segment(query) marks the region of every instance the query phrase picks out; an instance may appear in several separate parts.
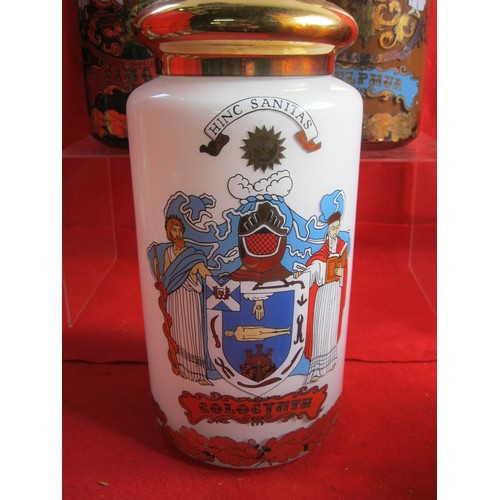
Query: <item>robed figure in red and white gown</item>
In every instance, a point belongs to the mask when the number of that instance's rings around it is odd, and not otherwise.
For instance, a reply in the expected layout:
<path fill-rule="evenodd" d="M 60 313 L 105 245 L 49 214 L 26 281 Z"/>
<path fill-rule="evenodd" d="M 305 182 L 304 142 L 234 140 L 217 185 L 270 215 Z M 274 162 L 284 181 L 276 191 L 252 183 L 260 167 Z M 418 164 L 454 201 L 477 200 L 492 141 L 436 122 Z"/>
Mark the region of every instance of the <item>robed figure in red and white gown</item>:
<path fill-rule="evenodd" d="M 340 336 L 346 289 L 348 266 L 347 256 L 348 252 L 347 243 L 339 237 L 341 212 L 335 212 L 328 220 L 328 228 L 326 241 L 322 248 L 311 257 L 307 263 L 306 271 L 310 272 L 312 284 L 309 297 L 309 306 L 305 356 L 310 362 L 306 383 L 314 383 L 337 365 L 337 343 Z"/>

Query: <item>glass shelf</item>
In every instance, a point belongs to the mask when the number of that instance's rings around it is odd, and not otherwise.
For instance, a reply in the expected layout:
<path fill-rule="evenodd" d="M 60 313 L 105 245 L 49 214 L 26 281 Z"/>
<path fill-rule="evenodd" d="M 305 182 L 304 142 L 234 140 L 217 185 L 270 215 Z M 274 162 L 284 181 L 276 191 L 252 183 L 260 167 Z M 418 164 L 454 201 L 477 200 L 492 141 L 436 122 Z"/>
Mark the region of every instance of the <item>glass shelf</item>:
<path fill-rule="evenodd" d="M 93 137 L 89 135 L 63 150 L 63 244 L 63 287 L 67 325 L 72 326 L 83 311 L 103 280 L 118 258 L 115 223 L 113 211 L 113 185 L 110 174 L 113 164 L 120 173 L 129 159 L 129 150 L 104 145 Z M 370 219 L 384 222 L 384 212 L 380 210 L 388 203 L 388 210 L 404 216 L 406 201 L 411 205 L 408 222 L 410 227 L 410 240 L 408 244 L 408 268 L 433 310 L 436 311 L 436 209 L 435 205 L 436 191 L 437 144 L 435 138 L 421 133 L 416 139 L 403 145 L 378 149 L 361 149 L 361 186 L 374 197 L 360 204 L 360 213 L 370 213 Z M 385 196 L 387 200 L 378 199 Z M 395 221 L 387 220 L 389 224 Z"/>
<path fill-rule="evenodd" d="M 64 313 L 67 324 L 71 327 L 76 321 L 102 282 L 117 260 L 117 250 L 112 188 L 110 172 L 110 160 L 101 156 L 97 156 L 92 159 L 75 157 L 64 158 L 62 173 L 62 205 L 63 209 L 62 226 L 62 262 Z"/>
<path fill-rule="evenodd" d="M 381 162 L 435 162 L 437 155 L 437 142 L 435 138 L 421 133 L 413 140 L 403 145 L 397 146 L 386 146 L 383 148 L 376 149 L 376 146 L 369 146 L 371 149 L 362 148 L 361 157 L 361 162 L 368 162 L 372 161 Z"/>
<path fill-rule="evenodd" d="M 121 148 L 108 146 L 100 142 L 92 136 L 90 135 L 81 140 L 65 148 L 62 155 L 63 159 L 78 158 L 93 158 L 97 157 L 108 158 L 129 158 L 129 152 L 127 148 Z"/>
<path fill-rule="evenodd" d="M 420 134 L 417 138 L 403 145 L 397 146 L 385 146 L 379 149 L 374 146 L 369 146 L 371 149 L 362 148 L 361 157 L 361 162 L 423 162 L 436 161 L 437 149 L 436 139 L 425 134 Z M 128 158 L 129 154 L 128 149 L 124 148 L 111 147 L 99 142 L 99 141 L 90 135 L 71 145 L 63 150 L 63 158 L 91 158 L 95 157 L 112 158 Z"/>

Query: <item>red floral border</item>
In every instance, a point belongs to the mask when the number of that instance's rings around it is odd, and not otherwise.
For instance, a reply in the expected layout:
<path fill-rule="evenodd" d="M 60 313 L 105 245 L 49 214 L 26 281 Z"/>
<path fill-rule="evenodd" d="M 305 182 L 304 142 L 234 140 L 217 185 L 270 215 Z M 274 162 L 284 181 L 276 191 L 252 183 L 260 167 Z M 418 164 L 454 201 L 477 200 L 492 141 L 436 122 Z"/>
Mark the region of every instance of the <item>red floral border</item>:
<path fill-rule="evenodd" d="M 259 445 L 253 440 L 237 441 L 228 437 L 218 436 L 209 438 L 202 435 L 192 428 L 183 427 L 178 431 L 173 430 L 168 424 L 164 413 L 155 401 L 158 422 L 163 432 L 181 451 L 198 460 L 209 463 L 219 463 L 230 466 L 247 468 L 262 465 L 272 465 L 283 464 L 317 448 L 326 439 L 333 429 L 338 418 L 339 410 L 339 400 L 323 417 L 318 419 L 308 427 L 303 427 L 277 438 L 271 438 Z"/>

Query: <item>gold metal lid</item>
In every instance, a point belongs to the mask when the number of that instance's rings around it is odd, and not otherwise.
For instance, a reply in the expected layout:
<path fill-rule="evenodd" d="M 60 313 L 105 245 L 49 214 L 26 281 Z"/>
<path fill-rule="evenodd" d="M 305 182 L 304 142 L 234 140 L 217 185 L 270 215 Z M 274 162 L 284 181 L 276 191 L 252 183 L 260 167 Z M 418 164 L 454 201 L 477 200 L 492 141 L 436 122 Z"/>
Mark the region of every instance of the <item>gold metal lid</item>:
<path fill-rule="evenodd" d="M 333 74 L 335 53 L 355 42 L 358 30 L 354 19 L 346 12 L 325 0 L 199 0 L 172 0 L 155 3 L 141 12 L 134 22 L 137 39 L 151 49 L 157 61 L 157 72 L 168 75 L 253 76 L 279 75 L 286 76 Z"/>

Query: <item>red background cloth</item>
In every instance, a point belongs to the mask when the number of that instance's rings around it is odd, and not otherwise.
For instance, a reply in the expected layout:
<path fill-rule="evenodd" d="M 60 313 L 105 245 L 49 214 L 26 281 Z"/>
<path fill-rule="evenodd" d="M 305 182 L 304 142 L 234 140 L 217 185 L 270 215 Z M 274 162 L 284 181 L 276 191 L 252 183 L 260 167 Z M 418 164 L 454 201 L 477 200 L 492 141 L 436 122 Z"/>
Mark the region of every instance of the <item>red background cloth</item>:
<path fill-rule="evenodd" d="M 221 469 L 192 462 L 165 443 L 155 420 L 148 384 L 147 362 L 142 321 L 129 158 L 65 158 L 63 165 L 63 189 L 64 231 L 71 231 L 92 223 L 100 214 L 89 204 L 76 203 L 87 190 L 89 198 L 100 196 L 98 178 L 104 171 L 111 186 L 112 213 L 116 232 L 117 259 L 92 295 L 72 328 L 63 317 L 63 499 L 107 498 L 112 499 L 202 498 L 209 499 L 246 497 L 267 499 L 310 498 L 366 499 L 434 498 L 436 494 L 436 318 L 435 311 L 436 173 L 435 152 L 424 152 L 436 136 L 436 0 L 432 6 L 421 135 L 399 161 L 374 160 L 367 156 L 361 163 L 356 242 L 346 364 L 340 419 L 334 432 L 320 448 L 301 459 L 283 466 L 249 471 Z M 75 0 L 63 0 L 63 144 L 64 148 L 88 136 L 79 36 Z M 79 272 L 90 273 L 100 265 L 97 253 L 83 268 L 79 259 Z M 67 270 L 73 270 L 66 254 L 63 265 L 68 287 L 71 280 Z M 72 291 L 67 299 L 71 313 L 73 298 Z"/>

